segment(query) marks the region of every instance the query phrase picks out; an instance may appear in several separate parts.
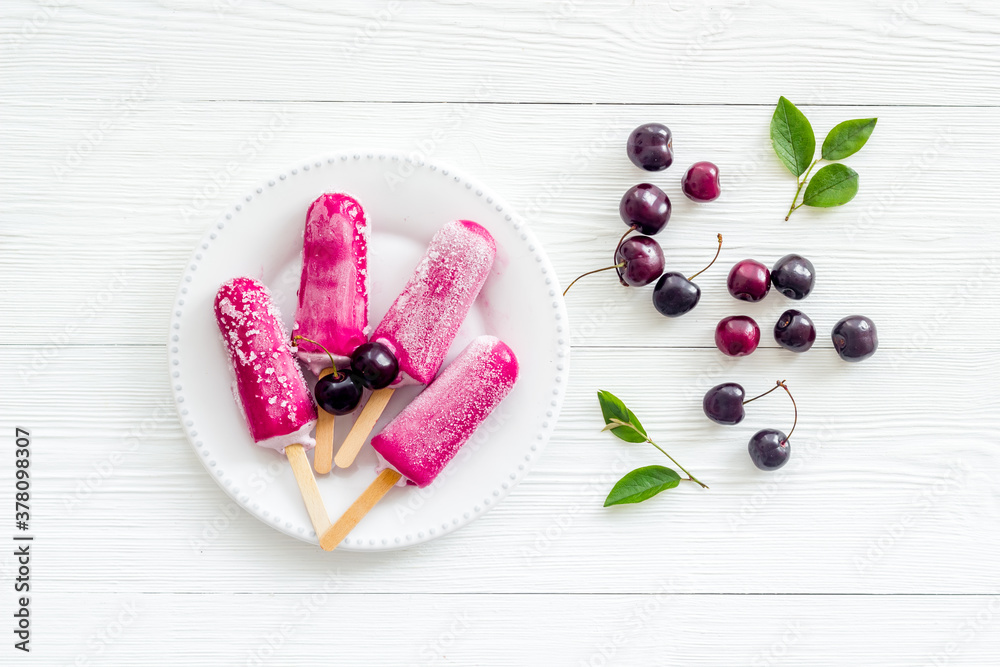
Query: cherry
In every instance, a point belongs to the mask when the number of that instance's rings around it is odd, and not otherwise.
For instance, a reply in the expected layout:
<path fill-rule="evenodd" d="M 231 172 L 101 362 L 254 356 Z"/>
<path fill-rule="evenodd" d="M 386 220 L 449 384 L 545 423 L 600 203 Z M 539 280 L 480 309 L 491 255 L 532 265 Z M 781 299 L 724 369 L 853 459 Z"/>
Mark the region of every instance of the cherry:
<path fill-rule="evenodd" d="M 775 288 L 786 297 L 797 300 L 803 299 L 812 291 L 815 281 L 815 270 L 813 265 L 808 259 L 796 254 L 788 254 L 777 261 L 771 271 L 771 281 Z"/>
<path fill-rule="evenodd" d="M 718 257 L 722 246 L 722 235 L 718 233 L 718 248 L 714 258 L 706 267 L 689 278 L 678 272 L 670 272 L 662 275 L 653 290 L 653 304 L 657 311 L 668 317 L 677 317 L 685 314 L 694 308 L 700 300 L 701 291 L 698 285 L 691 281 L 712 266 Z"/>
<path fill-rule="evenodd" d="M 314 396 L 319 407 L 329 413 L 336 415 L 344 415 L 354 411 L 359 404 L 363 394 L 364 388 L 359 377 L 355 373 L 333 370 L 335 371 L 320 378 L 317 382 L 314 389 Z"/>
<path fill-rule="evenodd" d="M 756 467 L 765 471 L 773 471 L 778 469 L 786 463 L 790 456 L 790 445 L 784 433 L 776 429 L 764 429 L 755 433 L 751 438 L 748 444 L 748 449 L 751 459 Z"/>
<path fill-rule="evenodd" d="M 745 391 L 741 385 L 729 382 L 717 385 L 709 390 L 703 398 L 703 409 L 706 416 L 715 423 L 727 425 L 734 425 L 740 423 L 745 417 L 744 401 Z"/>
<path fill-rule="evenodd" d="M 780 316 L 774 327 L 774 338 L 779 345 L 794 352 L 803 352 L 811 348 L 816 338 L 816 330 L 810 318 L 800 311 L 793 309 L 788 309 Z"/>
<path fill-rule="evenodd" d="M 621 200 L 619 209 L 622 220 L 629 226 L 619 241 L 614 254 L 615 263 L 611 266 L 587 272 L 574 279 L 564 291 L 564 296 L 580 278 L 597 272 L 615 269 L 622 284 L 629 286 L 645 286 L 663 275 L 664 257 L 660 245 L 650 237 L 663 229 L 669 221 L 671 210 L 670 200 L 661 189 L 652 184 L 642 183 L 627 190 Z M 637 230 L 648 236 L 625 239 Z"/>
<path fill-rule="evenodd" d="M 770 290 L 770 273 L 766 266 L 756 260 L 748 259 L 739 262 L 733 266 L 728 275 L 727 286 L 729 293 L 734 297 L 742 301 L 757 302 L 763 299 Z"/>
<path fill-rule="evenodd" d="M 785 465 L 790 457 L 790 444 L 789 440 L 797 424 L 797 406 L 787 386 L 783 381 L 779 381 L 777 385 L 785 390 L 792 402 L 795 413 L 795 418 L 792 429 L 787 436 L 778 429 L 763 429 L 754 434 L 750 439 L 748 445 L 748 452 L 755 466 L 761 470 L 770 471 L 776 470 Z"/>
<path fill-rule="evenodd" d="M 834 326 L 832 333 L 833 344 L 837 352 L 842 359 L 849 362 L 858 362 L 868 358 L 874 354 L 878 347 L 877 333 L 874 322 L 865 316 L 856 315 L 843 318 Z"/>
<path fill-rule="evenodd" d="M 741 315 L 723 318 L 717 325 L 715 333 L 715 342 L 718 349 L 727 355 L 736 357 L 749 355 L 757 348 L 760 338 L 760 331 L 756 322 L 750 317 Z"/>
<path fill-rule="evenodd" d="M 317 405 L 325 411 L 335 415 L 344 415 L 354 411 L 360 402 L 363 392 L 363 386 L 360 378 L 352 372 L 346 372 L 337 369 L 332 353 L 322 343 L 300 335 L 294 335 L 292 341 L 304 340 L 312 343 L 323 349 L 329 356 L 331 372 L 319 378 L 314 388 L 314 395 Z"/>
<path fill-rule="evenodd" d="M 368 342 L 357 347 L 351 357 L 351 368 L 364 386 L 370 389 L 375 390 L 389 386 L 396 378 L 398 371 L 398 361 L 388 347 L 378 342 Z"/>
<path fill-rule="evenodd" d="M 647 183 L 642 183 L 629 188 L 621 198 L 619 210 L 622 220 L 633 229 L 637 230 L 646 235 L 655 235 L 664 228 L 670 219 L 671 211 L 671 204 L 666 194 L 657 186 Z"/>
<path fill-rule="evenodd" d="M 730 382 L 717 385 L 709 390 L 703 398 L 703 410 L 708 418 L 714 422 L 725 425 L 734 425 L 740 423 L 745 417 L 745 405 L 766 396 L 779 388 L 780 384 L 761 394 L 750 399 L 744 400 L 745 390 L 740 384 Z"/>
<path fill-rule="evenodd" d="M 622 242 L 615 254 L 616 266 L 620 278 L 623 284 L 638 287 L 647 285 L 657 279 L 663 272 L 665 262 L 663 252 L 659 244 L 649 236 L 636 236 Z"/>
<path fill-rule="evenodd" d="M 640 287 L 646 285 L 655 280 L 662 274 L 664 266 L 664 256 L 660 246 L 653 238 L 646 236 L 638 236 L 625 239 L 633 230 L 630 228 L 621 239 L 615 253 L 615 264 L 583 273 L 572 281 L 563 292 L 564 297 L 577 281 L 588 275 L 613 269 L 617 271 L 620 280 L 623 285 Z"/>
<path fill-rule="evenodd" d="M 678 317 L 685 314 L 694 308 L 700 300 L 701 291 L 698 286 L 679 272 L 668 272 L 661 275 L 654 288 L 652 298 L 654 306 L 658 312 L 667 317 Z"/>
<path fill-rule="evenodd" d="M 721 191 L 718 166 L 710 162 L 704 161 L 696 163 L 689 168 L 682 179 L 682 189 L 685 195 L 694 202 L 709 202 L 719 198 Z"/>
<path fill-rule="evenodd" d="M 672 136 L 668 127 L 658 123 L 651 123 L 636 127 L 629 136 L 627 143 L 627 153 L 629 158 L 637 167 L 650 171 L 660 171 L 669 167 L 673 162 L 672 147 Z"/>

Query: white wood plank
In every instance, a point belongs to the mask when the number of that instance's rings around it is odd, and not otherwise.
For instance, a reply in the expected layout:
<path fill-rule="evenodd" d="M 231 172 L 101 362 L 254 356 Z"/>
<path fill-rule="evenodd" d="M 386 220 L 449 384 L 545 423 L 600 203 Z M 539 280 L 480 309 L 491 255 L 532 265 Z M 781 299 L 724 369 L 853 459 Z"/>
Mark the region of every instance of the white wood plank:
<path fill-rule="evenodd" d="M 997 122 L 1000 7 L 987 0 L 942 3 L 847 0 L 834 9 L 796 2 L 517 2 L 251 0 L 69 3 L 10 0 L 0 18 L 0 245 L 4 316 L 0 321 L 0 400 L 6 425 L 27 424 L 35 433 L 33 651 L 39 664 L 387 664 L 996 665 L 1000 660 L 998 432 L 1000 234 L 991 195 L 999 176 Z M 622 227 L 615 207 L 623 190 L 646 177 L 623 156 L 626 131 L 650 119 L 674 129 L 677 164 L 650 179 L 669 190 L 676 213 L 662 237 L 670 268 L 693 273 L 710 256 L 715 231 L 727 234 L 722 264 L 703 277 L 704 303 L 684 320 L 664 321 L 635 293 L 596 278 L 570 295 L 574 372 L 557 436 L 525 482 L 493 512 L 454 535 L 410 550 L 374 555 L 320 552 L 283 536 L 235 509 L 191 454 L 170 403 L 162 341 L 180 268 L 207 224 L 258 180 L 315 152 L 358 147 L 419 152 L 475 173 L 530 218 L 564 281 L 604 263 Z M 749 255 L 768 262 L 791 250 L 810 256 L 820 268 L 819 288 L 802 306 L 820 325 L 818 349 L 799 358 L 771 348 L 732 363 L 710 348 L 713 322 L 740 309 L 765 327 L 790 303 L 775 297 L 742 309 L 722 291 L 727 265 Z M 880 124 L 867 148 L 848 162 L 861 173 L 861 193 L 848 207 L 782 219 L 793 185 L 767 145 L 767 122 L 778 94 L 805 108 L 820 136 L 839 119 L 878 115 Z M 594 393 L 600 387 L 622 395 L 659 442 L 713 486 L 710 491 L 683 488 L 639 506 L 604 510 L 602 500 L 621 471 L 660 461 L 659 453 L 602 435 Z M 787 427 L 790 413 L 783 397 L 755 403 L 745 424 L 728 429 L 705 422 L 698 405 L 705 387 L 727 379 L 762 386 L 787 377 L 802 410 L 788 473 L 766 476 L 749 466 L 744 441 L 756 427 Z M 883 349 L 864 365 L 846 366 L 834 357 L 825 338 L 833 320 L 860 311 L 878 321 Z M 676 184 L 686 164 L 702 158 L 723 166 L 725 196 L 698 208 L 680 197 Z M 0 579 L 9 580 L 14 557 L 0 553 Z M 9 478 L 11 458 L 2 456 L 0 478 Z"/>
<path fill-rule="evenodd" d="M 32 656 L 49 664 L 238 665 L 284 664 L 307 665 L 346 664 L 385 665 L 597 665 L 680 664 L 696 666 L 753 665 L 808 665 L 819 667 L 865 664 L 893 667 L 917 665 L 991 665 L 1000 655 L 1000 596 L 700 596 L 683 594 L 684 584 L 667 571 L 648 581 L 647 594 L 634 596 L 522 595 L 354 595 L 338 593 L 345 575 L 332 570 L 315 582 L 316 593 L 265 595 L 229 595 L 37 594 L 33 603 L 37 617 Z M 780 576 L 780 565 L 747 562 L 763 576 Z M 149 637 L 163 641 L 150 651 Z"/>
<path fill-rule="evenodd" d="M 1000 579 L 995 564 L 1000 553 L 995 416 L 1000 363 L 994 351 L 924 351 L 894 369 L 881 353 L 862 364 L 847 366 L 827 350 L 790 361 L 770 349 L 731 365 L 721 365 L 710 350 L 577 349 L 565 412 L 553 441 L 526 481 L 493 512 L 452 536 L 405 551 L 385 554 L 325 553 L 279 534 L 229 503 L 185 442 L 170 403 L 163 350 L 143 347 L 68 348 L 30 384 L 6 383 L 0 396 L 6 414 L 34 430 L 35 528 L 53 553 L 70 554 L 44 576 L 47 591 L 168 591 L 269 592 L 276 584 L 275 569 L 282 569 L 280 590 L 303 591 L 331 567 L 342 570 L 344 592 L 572 592 L 641 593 L 665 570 L 683 575 L 698 593 L 999 593 Z M 656 440 L 713 488 L 707 492 L 685 487 L 638 506 L 606 509 L 600 506 L 615 480 L 628 469 L 665 461 L 653 448 L 625 444 L 602 432 L 594 392 L 608 388 L 627 401 Z M 780 395 L 753 404 L 745 423 L 729 429 L 708 423 L 699 409 L 703 387 L 725 380 L 740 381 L 750 391 L 769 386 L 777 377 L 786 378 L 801 407 L 790 464 L 773 476 L 753 469 L 746 453 L 746 439 L 760 427 L 790 427 L 791 405 Z M 23 349 L 0 348 L 2 366 L 9 369 Z"/>
<path fill-rule="evenodd" d="M 6 47 L 4 89 L 45 101 L 77 97 L 111 99 L 139 95 L 165 99 L 448 101 L 659 103 L 773 103 L 782 93 L 794 100 L 857 104 L 998 104 L 1000 92 L 996 82 L 1000 23 L 996 4 L 987 0 L 943 3 L 848 0 L 832 8 L 813 4 L 763 3 L 735 0 L 708 5 L 692 2 L 651 3 L 551 1 L 530 3 L 404 2 L 247 2 L 228 0 L 208 4 L 181 0 L 166 2 L 34 3 L 23 0 L 8 3 L 0 29 Z M 160 82 L 150 87 L 142 82 L 153 71 Z"/>
<path fill-rule="evenodd" d="M 618 200 L 630 185 L 649 178 L 669 191 L 675 208 L 671 223 L 661 235 L 670 268 L 694 273 L 712 257 L 715 232 L 724 232 L 727 244 L 719 264 L 702 277 L 703 303 L 683 320 L 664 320 L 648 303 L 651 292 L 621 289 L 611 275 L 596 276 L 577 285 L 568 298 L 575 345 L 620 345 L 622 341 L 657 346 L 711 346 L 714 323 L 738 311 L 757 317 L 771 346 L 770 329 L 782 309 L 798 305 L 815 319 L 826 347 L 831 326 L 842 316 L 861 311 L 877 321 L 885 349 L 934 348 L 958 344 L 994 347 L 1000 342 L 1000 293 L 990 287 L 1000 275 L 1000 236 L 991 199 L 979 195 L 1000 177 L 1000 166 L 980 156 L 1000 152 L 992 109 L 833 108 L 810 110 L 819 129 L 849 117 L 876 115 L 882 119 L 866 149 L 848 161 L 862 174 L 862 189 L 856 200 L 841 209 L 797 211 L 789 223 L 782 220 L 795 185 L 772 153 L 766 136 L 770 110 L 687 106 L 669 108 L 490 105 L 459 112 L 447 105 L 148 103 L 140 107 L 70 167 L 77 145 L 109 112 L 101 103 L 76 102 L 54 107 L 31 103 L 6 103 L 1 157 L 11 186 L 0 191 L 5 256 L 0 281 L 7 289 L 8 316 L 0 323 L 0 342 L 42 341 L 46 344 L 161 343 L 181 266 L 210 222 L 257 182 L 316 152 L 361 145 L 416 151 L 459 165 L 489 183 L 533 223 L 565 285 L 574 275 L 606 264 L 623 227 L 617 213 Z M 762 304 L 739 304 L 725 293 L 724 276 L 734 261 L 753 256 L 769 264 L 787 252 L 800 252 L 816 262 L 820 278 L 814 296 L 796 305 L 776 294 Z M 674 128 L 677 163 L 667 172 L 651 176 L 633 167 L 624 156 L 624 137 L 638 122 L 663 119 Z M 680 194 L 677 182 L 685 164 L 701 158 L 715 159 L 723 170 L 725 194 L 719 201 L 696 207 Z M 551 127 L 573 127 L 575 137 L 552 140 Z M 445 135 L 428 146 L 421 142 L 440 129 Z"/>

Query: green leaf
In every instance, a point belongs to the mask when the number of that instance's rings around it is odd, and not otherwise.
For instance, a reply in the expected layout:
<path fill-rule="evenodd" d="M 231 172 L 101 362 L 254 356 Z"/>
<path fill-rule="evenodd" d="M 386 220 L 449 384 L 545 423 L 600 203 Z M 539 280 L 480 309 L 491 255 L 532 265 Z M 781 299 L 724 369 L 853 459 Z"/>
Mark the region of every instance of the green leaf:
<path fill-rule="evenodd" d="M 636 416 L 627 408 L 623 402 L 614 395 L 604 390 L 598 390 L 598 396 L 605 424 L 611 426 L 612 433 L 624 441 L 635 443 L 644 442 L 649 438 Z"/>
<path fill-rule="evenodd" d="M 865 145 L 873 131 L 877 122 L 877 118 L 868 118 L 844 121 L 833 128 L 829 133 L 824 141 L 822 148 L 822 157 L 826 160 L 839 160 L 847 157 L 857 152 Z"/>
<path fill-rule="evenodd" d="M 845 204 L 855 197 L 858 190 L 858 174 L 852 169 L 840 163 L 836 163 L 825 166 L 810 179 L 802 202 L 806 205 L 816 207 L 833 207 Z"/>
<path fill-rule="evenodd" d="M 637 469 L 628 473 L 618 481 L 607 497 L 604 504 L 605 507 L 621 504 L 632 504 L 644 501 L 656 495 L 665 490 L 679 486 L 680 476 L 676 472 L 663 466 L 654 465 Z"/>
<path fill-rule="evenodd" d="M 805 115 L 784 97 L 781 97 L 772 117 L 770 128 L 771 141 L 776 154 L 789 171 L 799 177 L 806 171 L 813 160 L 815 149 L 815 137 L 812 127 Z"/>

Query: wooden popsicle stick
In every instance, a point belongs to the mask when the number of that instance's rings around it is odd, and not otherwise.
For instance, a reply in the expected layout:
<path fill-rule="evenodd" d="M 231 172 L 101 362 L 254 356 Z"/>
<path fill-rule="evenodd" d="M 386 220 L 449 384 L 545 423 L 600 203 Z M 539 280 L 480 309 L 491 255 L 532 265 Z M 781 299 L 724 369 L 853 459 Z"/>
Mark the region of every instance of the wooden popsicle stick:
<path fill-rule="evenodd" d="M 331 527 L 320 537 L 320 545 L 325 550 L 333 550 L 401 478 L 400 472 L 387 468 L 381 472 L 378 476 Z"/>
<path fill-rule="evenodd" d="M 299 444 L 293 444 L 285 447 L 285 453 L 289 461 L 309 516 L 318 537 L 324 536 L 331 529 L 331 523 L 323 502 L 303 445 Z"/>
<path fill-rule="evenodd" d="M 354 461 L 357 455 L 394 392 L 394 388 L 389 387 L 377 390 L 372 393 L 334 459 L 335 464 L 341 468 L 349 467 Z"/>
<path fill-rule="evenodd" d="M 314 467 L 316 472 L 322 474 L 329 473 L 332 467 L 334 431 L 334 415 L 318 407 L 318 419 L 316 427 L 316 445 L 314 451 Z M 320 372 L 318 377 L 322 378 L 334 372 L 334 368 L 326 368 Z"/>

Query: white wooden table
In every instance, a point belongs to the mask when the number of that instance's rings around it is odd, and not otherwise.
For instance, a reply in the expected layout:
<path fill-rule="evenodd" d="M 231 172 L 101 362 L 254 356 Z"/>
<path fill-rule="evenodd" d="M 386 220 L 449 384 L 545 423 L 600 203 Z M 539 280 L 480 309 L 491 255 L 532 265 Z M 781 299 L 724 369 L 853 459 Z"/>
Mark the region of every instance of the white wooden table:
<path fill-rule="evenodd" d="M 0 20 L 0 285 L 6 306 L 0 325 L 3 499 L 13 496 L 14 425 L 28 427 L 33 438 L 31 654 L 12 649 L 14 550 L 2 547 L 4 664 L 130 665 L 145 664 L 995 665 L 1000 663 L 1000 461 L 997 419 L 1000 372 L 1000 228 L 996 211 L 1000 165 L 1000 7 L 993 0 L 796 2 L 420 2 L 197 0 L 50 2 L 7 1 Z M 392 554 L 325 553 L 286 537 L 234 508 L 186 444 L 170 398 L 164 346 L 172 297 L 185 261 L 208 224 L 252 183 L 305 156 L 359 146 L 413 152 L 458 165 L 491 185 L 530 219 L 564 281 L 605 263 L 622 227 L 616 210 L 622 191 L 645 178 L 623 155 L 627 130 L 649 120 L 665 122 L 674 132 L 676 164 L 651 179 L 668 190 L 676 208 L 662 239 L 670 266 L 691 273 L 711 254 L 716 231 L 728 240 L 719 266 L 702 277 L 703 303 L 683 320 L 666 320 L 652 311 L 648 291 L 624 292 L 612 278 L 592 278 L 569 294 L 574 366 L 562 421 L 542 460 L 507 500 L 481 520 L 444 539 Z M 803 107 L 820 135 L 846 118 L 880 117 L 869 146 L 848 161 L 862 176 L 858 198 L 840 210 L 802 210 L 782 222 L 795 184 L 771 152 L 766 128 L 779 94 Z M 746 458 L 747 425 L 731 431 L 706 422 L 699 405 L 704 389 L 727 379 L 757 388 L 785 378 L 801 405 L 794 458 L 780 474 L 759 474 Z M 820 275 L 817 291 L 801 304 L 821 330 L 816 349 L 795 359 L 769 341 L 769 325 L 790 303 L 775 294 L 756 306 L 741 306 L 724 292 L 725 270 L 739 258 L 771 262 L 789 251 L 813 259 Z M 638 413 L 651 433 L 713 488 L 681 488 L 638 506 L 604 510 L 602 500 L 621 471 L 662 461 L 659 453 L 602 434 L 595 390 L 615 391 Z M 844 365 L 832 351 L 827 333 L 837 318 L 863 313 L 878 322 L 882 348 L 865 364 Z M 714 322 L 741 311 L 764 323 L 766 344 L 750 358 L 726 361 L 711 345 Z M 724 198 L 696 208 L 681 197 L 676 183 L 686 165 L 705 158 L 721 165 Z M 788 429 L 787 400 L 762 401 L 744 423 Z"/>

